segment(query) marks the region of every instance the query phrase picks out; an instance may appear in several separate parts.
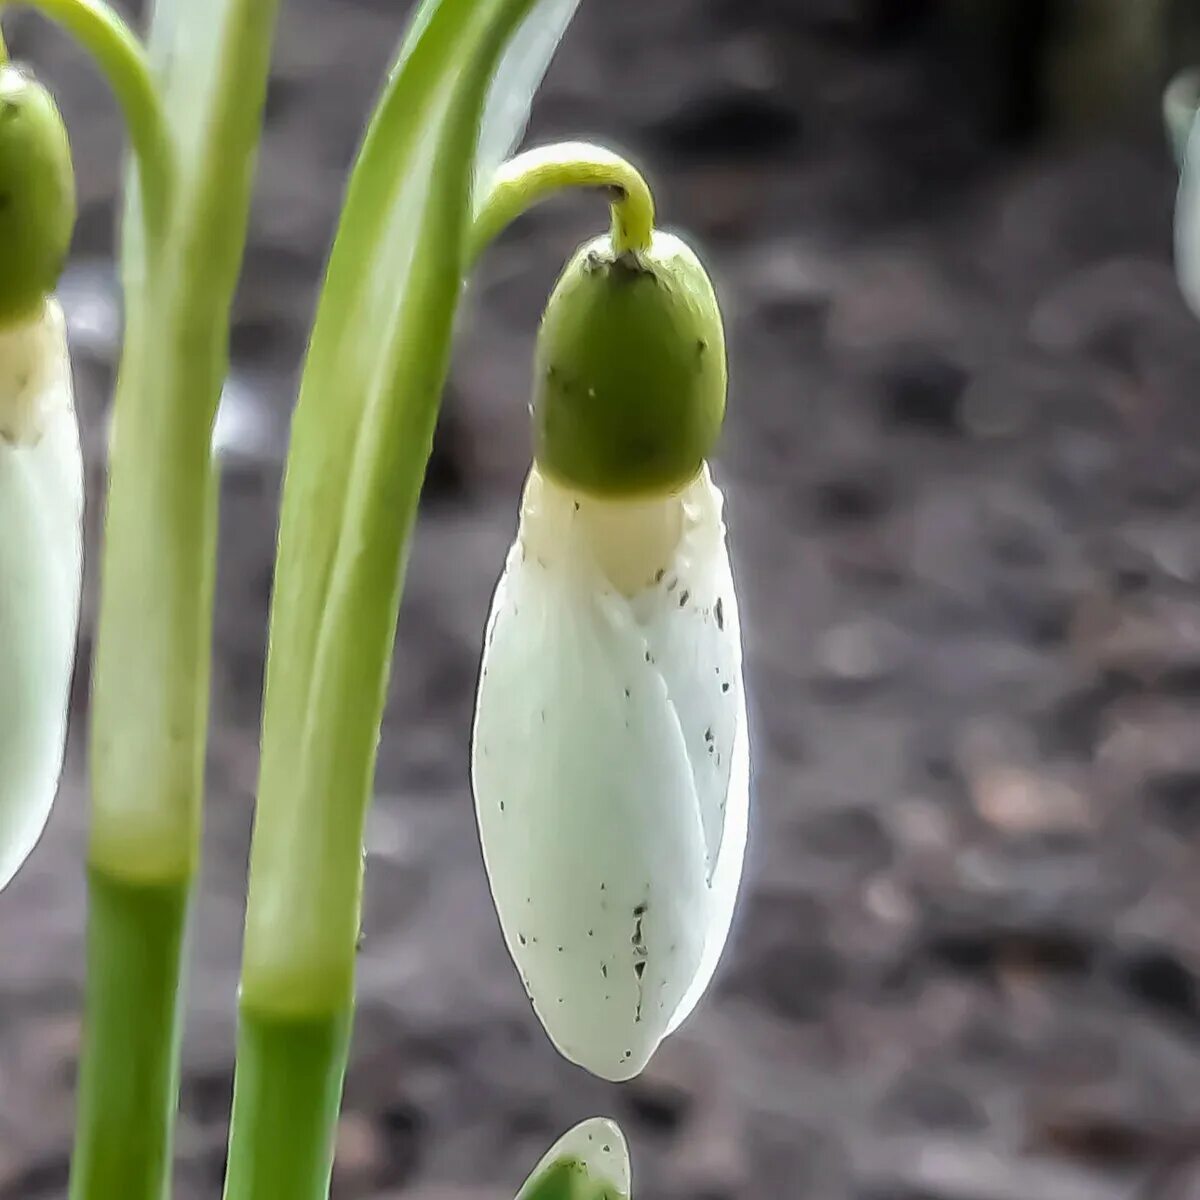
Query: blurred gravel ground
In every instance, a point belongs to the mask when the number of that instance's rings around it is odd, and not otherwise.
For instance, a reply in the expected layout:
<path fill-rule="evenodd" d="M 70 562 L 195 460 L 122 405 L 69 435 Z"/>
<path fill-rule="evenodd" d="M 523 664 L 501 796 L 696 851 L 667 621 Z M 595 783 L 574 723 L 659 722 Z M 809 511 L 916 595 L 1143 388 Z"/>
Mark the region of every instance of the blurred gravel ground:
<path fill-rule="evenodd" d="M 995 137 L 967 70 L 945 72 L 946 48 L 895 20 L 858 21 L 836 0 L 587 0 L 542 95 L 532 136 L 596 135 L 628 150 L 653 172 L 663 215 L 707 245 L 729 310 L 734 390 L 721 463 L 744 602 L 757 757 L 756 818 L 740 921 L 711 998 L 635 1084 L 606 1086 L 559 1061 L 540 1032 L 502 948 L 479 861 L 467 782 L 467 736 L 480 630 L 514 519 L 526 454 L 525 412 L 533 325 L 559 264 L 606 217 L 594 197 L 559 202 L 525 219 L 484 263 L 467 308 L 410 573 L 371 828 L 360 1016 L 336 1171 L 338 1197 L 504 1198 L 561 1128 L 594 1111 L 618 1116 L 634 1144 L 639 1200 L 1187 1200 L 1200 1192 L 1188 1155 L 1200 1146 L 1200 861 L 1200 328 L 1178 300 L 1169 264 L 1173 172 L 1154 134 L 1057 146 Z M 345 170 L 404 6 L 369 0 L 286 0 L 252 239 L 234 334 L 235 368 L 219 430 L 226 463 L 206 863 L 197 920 L 176 1191 L 181 1200 L 218 1193 L 231 1082 L 235 982 L 275 504 L 290 394 Z M 85 637 L 70 775 L 50 833 L 0 907 L 0 1200 L 61 1196 L 65 1188 L 81 975 Z M 76 255 L 65 282 L 97 500 L 117 319 L 108 260 L 119 140 L 103 87 L 63 41 L 26 16 L 14 18 L 9 39 L 57 87 L 75 137 L 83 206 Z"/>

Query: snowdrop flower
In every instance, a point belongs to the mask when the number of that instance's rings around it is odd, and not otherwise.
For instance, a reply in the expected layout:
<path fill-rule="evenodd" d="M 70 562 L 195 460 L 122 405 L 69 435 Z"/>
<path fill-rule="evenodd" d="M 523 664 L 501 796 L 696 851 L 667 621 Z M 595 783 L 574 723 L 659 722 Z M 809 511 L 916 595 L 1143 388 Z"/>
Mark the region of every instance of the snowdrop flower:
<path fill-rule="evenodd" d="M 82 466 L 63 316 L 58 304 L 47 294 L 57 277 L 70 237 L 74 207 L 69 151 L 58 113 L 45 90 L 15 69 L 0 63 L 0 190 L 9 200 L 0 210 L 0 423 L 0 889 L 9 882 L 38 839 L 48 818 L 61 770 L 78 618 L 81 577 Z"/>
<path fill-rule="evenodd" d="M 1176 205 L 1175 228 L 1175 257 L 1176 271 L 1181 291 L 1193 311 L 1200 316 L 1200 119 L 1197 112 L 1200 107 L 1200 70 L 1192 69 L 1177 75 L 1164 95 L 1164 108 L 1168 131 L 1180 170 L 1180 180 Z"/>
<path fill-rule="evenodd" d="M 495 594 L 485 637 L 473 742 L 473 783 L 484 858 L 506 942 L 539 1018 L 561 1054 L 606 1079 L 623 1080 L 640 1073 L 661 1040 L 687 1018 L 711 979 L 730 927 L 746 841 L 749 763 L 738 608 L 718 490 L 704 461 L 720 427 L 725 395 L 724 347 L 715 295 L 697 259 L 676 239 L 658 232 L 649 251 L 629 262 L 593 242 L 569 265 L 549 304 L 539 340 L 539 387 L 534 406 L 536 460 L 526 484 L 516 537 Z"/>

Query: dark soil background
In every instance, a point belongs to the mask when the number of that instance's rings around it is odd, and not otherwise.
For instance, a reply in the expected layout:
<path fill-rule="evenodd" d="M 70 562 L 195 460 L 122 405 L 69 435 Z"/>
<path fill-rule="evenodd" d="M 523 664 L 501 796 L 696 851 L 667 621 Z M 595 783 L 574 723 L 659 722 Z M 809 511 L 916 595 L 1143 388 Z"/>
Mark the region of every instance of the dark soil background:
<path fill-rule="evenodd" d="M 1189 1200 L 1200 1183 L 1200 857 L 1200 325 L 1178 298 L 1169 258 L 1174 175 L 1156 120 L 1161 70 L 1122 50 L 1067 102 L 1038 72 L 1072 61 L 1042 3 L 944 6 L 905 0 L 586 0 L 539 101 L 532 137 L 595 135 L 633 153 L 655 179 L 663 219 L 706 247 L 728 309 L 734 386 L 720 463 L 743 599 L 756 754 L 756 811 L 740 918 L 710 997 L 635 1083 L 608 1087 L 559 1060 L 540 1031 L 503 949 L 481 868 L 467 783 L 468 728 L 480 634 L 528 460 L 525 417 L 532 335 L 544 296 L 567 253 L 607 219 L 596 197 L 558 201 L 523 220 L 483 263 L 462 326 L 407 589 L 372 818 L 359 1020 L 339 1144 L 336 1196 L 504 1200 L 559 1131 L 599 1111 L 619 1118 L 632 1141 L 640 1200 Z M 225 484 L 205 864 L 196 924 L 178 1154 L 178 1197 L 218 1195 L 231 1084 L 236 975 L 277 488 L 294 377 L 345 172 L 405 5 L 377 0 L 285 0 L 255 216 L 233 337 L 235 366 L 218 431 Z M 83 744 L 90 637 L 85 632 L 69 775 L 47 839 L 0 904 L 0 1200 L 64 1195 L 83 971 Z M 92 467 L 93 531 L 102 492 L 104 415 L 120 321 L 110 263 L 120 135 L 105 88 L 61 37 L 24 13 L 5 20 L 14 53 L 32 58 L 59 93 L 75 140 L 83 213 L 64 286 Z"/>

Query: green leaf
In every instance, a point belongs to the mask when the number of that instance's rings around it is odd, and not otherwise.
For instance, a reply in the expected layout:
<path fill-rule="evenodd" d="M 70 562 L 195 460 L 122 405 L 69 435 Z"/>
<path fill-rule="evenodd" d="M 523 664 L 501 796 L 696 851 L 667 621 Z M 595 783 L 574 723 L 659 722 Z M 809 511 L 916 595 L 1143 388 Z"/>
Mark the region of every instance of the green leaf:
<path fill-rule="evenodd" d="M 173 225 L 197 225 L 203 234 L 178 247 L 186 259 L 167 268 L 184 270 L 187 287 L 213 299 L 226 313 L 241 263 L 269 63 L 279 0 L 153 0 L 147 49 L 175 154 L 177 201 L 172 218 Z M 137 187 L 126 188 L 129 206 L 122 243 L 126 275 L 136 280 L 142 277 L 144 247 Z M 214 418 L 220 389 L 208 407 Z"/>
<path fill-rule="evenodd" d="M 592 1118 L 576 1126 L 560 1138 L 539 1163 L 519 1192 L 517 1200 L 628 1200 L 631 1189 L 631 1171 L 627 1145 L 618 1125 L 605 1118 Z"/>
<path fill-rule="evenodd" d="M 92 861 L 119 876 L 162 881 L 190 874 L 197 860 L 208 698 L 216 486 L 211 450 L 213 424 L 227 370 L 230 307 L 241 264 L 278 0 L 155 0 L 149 39 L 149 66 L 173 158 L 169 204 L 151 238 L 143 224 L 141 190 L 127 186 L 122 255 L 126 323 L 111 447 L 91 742 L 93 796 Z"/>
<path fill-rule="evenodd" d="M 98 639 L 92 678 L 90 884 L 89 981 L 76 1146 L 70 1184 L 72 1200 L 159 1200 L 169 1192 L 182 1006 L 178 1001 L 188 892 L 198 862 L 210 670 L 217 483 L 211 448 L 212 427 L 227 371 L 230 305 L 240 269 L 278 0 L 155 0 L 148 53 L 99 0 L 39 0 L 39 4 L 84 40 L 114 83 L 135 145 L 122 232 L 125 327 L 111 435 Z M 129 971 L 99 969 L 122 938 L 143 979 L 130 982 Z M 138 986 L 143 993 L 134 1034 L 122 1028 Z M 105 906 L 114 897 L 137 896 L 137 902 Z"/>
<path fill-rule="evenodd" d="M 520 132 L 529 103 L 574 3 L 545 0 L 426 0 L 404 40 L 352 173 L 317 312 L 295 412 L 284 490 L 271 623 L 260 784 L 245 945 L 243 996 L 247 1004 L 306 1012 L 340 1002 L 350 993 L 358 921 L 362 827 L 370 792 L 405 559 L 447 368 L 451 331 L 460 294 L 473 187 L 481 159 L 491 164 Z"/>

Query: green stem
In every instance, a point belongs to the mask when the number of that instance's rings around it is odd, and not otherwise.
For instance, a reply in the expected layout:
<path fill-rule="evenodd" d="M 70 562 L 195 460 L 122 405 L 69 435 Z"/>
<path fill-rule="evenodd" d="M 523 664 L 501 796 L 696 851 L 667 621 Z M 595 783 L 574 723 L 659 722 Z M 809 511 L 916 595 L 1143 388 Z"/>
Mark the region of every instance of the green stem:
<path fill-rule="evenodd" d="M 653 195 L 640 172 L 614 152 L 590 143 L 570 142 L 532 149 L 509 160 L 496 173 L 487 196 L 475 220 L 468 250 L 468 263 L 473 263 L 486 248 L 511 222 L 535 204 L 564 189 L 579 187 L 608 189 L 612 194 L 612 240 L 618 253 L 643 251 L 649 247 L 655 220 Z"/>
<path fill-rule="evenodd" d="M 102 880 L 187 897 L 198 865 L 209 691 L 218 480 L 211 449 L 213 423 L 227 372 L 230 307 L 241 264 L 277 5 L 273 0 L 156 0 L 149 46 L 172 144 L 181 147 L 159 239 L 142 191 L 129 194 L 122 230 L 122 271 L 126 319 L 110 446 L 97 639 L 93 669 L 89 767 L 92 803 L 89 848 L 92 906 L 105 907 Z M 178 1019 L 165 1002 L 146 1005 L 135 990 L 125 995 L 97 958 L 101 981 L 89 990 L 85 1060 L 88 1080 L 76 1127 L 72 1200 L 162 1200 L 167 1193 L 178 1058 Z M 64 16 L 104 23 L 103 8 L 76 0 L 42 0 L 42 8 Z M 126 907 L 99 919 L 119 933 L 133 944 L 147 937 L 134 910 Z M 161 956 L 160 993 L 176 995 L 182 958 Z M 112 1120 L 104 1099 L 109 1093 L 131 1097 L 129 1119 Z M 127 1054 L 118 1014 L 120 1004 L 145 1053 Z"/>
<path fill-rule="evenodd" d="M 170 1175 L 169 1149 L 176 1105 L 180 986 L 188 902 L 186 884 L 146 885 L 129 883 L 94 868 L 90 873 L 87 948 L 86 1029 L 78 1089 L 79 1125 L 91 1134 L 79 1143 L 71 1165 L 70 1200 L 106 1200 L 115 1197 L 158 1199 L 167 1195 Z"/>
<path fill-rule="evenodd" d="M 349 1041 L 318 1032 L 349 1029 L 361 908 L 363 828 L 371 791 L 405 561 L 447 369 L 454 311 L 460 294 L 481 110 L 502 49 L 536 0 L 446 0 L 422 7 L 371 123 L 350 180 L 304 368 L 285 477 L 271 620 L 259 788 L 252 848 L 240 1001 L 242 1027 L 226 1196 L 230 1200 L 323 1200 L 328 1188 L 335 1122 Z M 271 1109 L 287 1102 L 290 1125 L 302 1129 L 312 1151 L 293 1163 L 284 1147 L 297 1141 Z M 298 1038 L 303 1050 L 302 1083 L 293 1080 L 287 1054 Z"/>
<path fill-rule="evenodd" d="M 174 6 L 160 0 L 155 8 L 166 28 L 161 57 L 184 73 L 170 112 L 180 142 L 189 146 L 162 253 L 151 257 L 127 214 L 122 242 L 127 325 L 114 405 L 91 721 L 92 817 L 89 860 L 124 876 L 149 881 L 190 877 L 198 863 L 208 710 L 218 481 L 211 449 L 212 428 L 227 372 L 230 306 L 241 263 L 277 4 L 273 0 L 181 1 Z M 202 42 L 201 28 L 219 17 L 216 32 Z"/>
<path fill-rule="evenodd" d="M 340 1008 L 352 996 L 362 877 L 362 830 L 369 801 L 403 572 L 448 362 L 450 334 L 461 281 L 478 110 L 498 48 L 534 0 L 442 0 L 405 54 L 379 104 L 351 177 L 303 372 L 284 485 L 271 619 L 260 772 L 243 956 L 242 1002 L 263 1011 L 310 1015 Z"/>
<path fill-rule="evenodd" d="M 165 232 L 175 178 L 175 148 L 142 43 L 118 14 L 101 0 L 18 0 L 62 26 L 84 46 L 108 80 L 119 103 L 136 157 L 143 210 L 150 242 L 155 245 Z M 0 0 L 1 9 L 12 0 Z"/>
<path fill-rule="evenodd" d="M 239 1135 L 231 1141 L 225 1200 L 253 1200 L 270 1197 L 285 1197 L 289 1200 L 324 1200 L 328 1190 L 333 1159 L 333 1145 L 353 1017 L 352 1005 L 313 1018 L 290 1019 L 244 1006 L 240 1010 L 236 1080 L 231 1123 Z"/>

